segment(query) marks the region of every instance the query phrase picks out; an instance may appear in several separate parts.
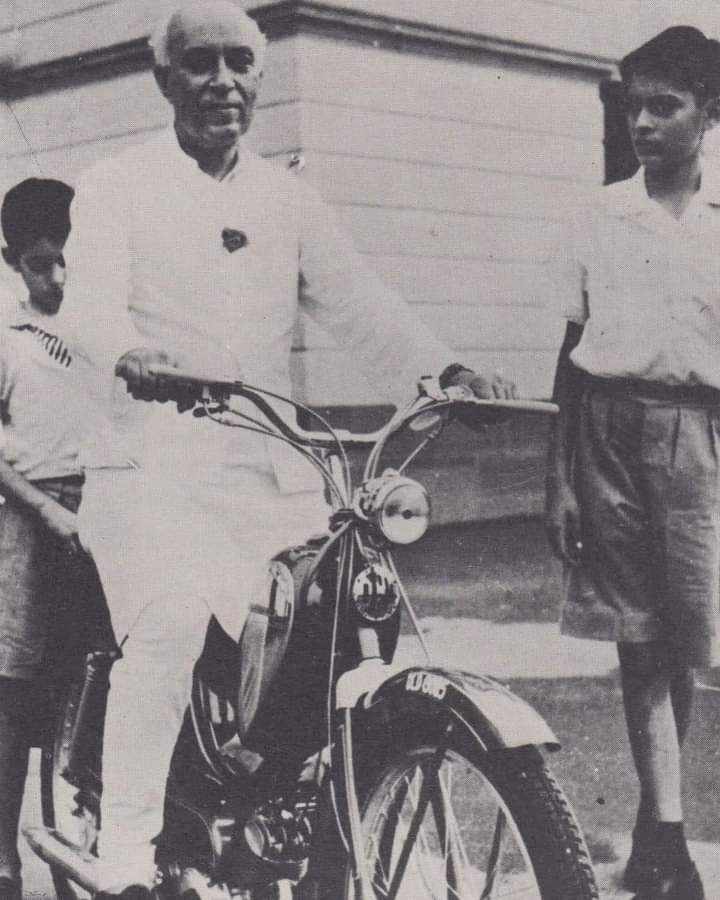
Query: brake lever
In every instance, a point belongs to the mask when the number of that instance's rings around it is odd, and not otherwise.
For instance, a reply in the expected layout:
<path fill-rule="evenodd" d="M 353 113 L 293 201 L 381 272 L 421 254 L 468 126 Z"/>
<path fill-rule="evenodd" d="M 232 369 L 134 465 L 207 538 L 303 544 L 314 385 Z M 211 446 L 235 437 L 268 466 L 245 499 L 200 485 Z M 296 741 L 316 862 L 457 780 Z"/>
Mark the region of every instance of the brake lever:
<path fill-rule="evenodd" d="M 195 407 L 192 412 L 192 415 L 197 418 L 208 417 L 208 416 L 221 414 L 226 411 L 228 408 L 227 404 L 222 403 L 210 408 L 207 404 L 205 404 L 199 407 Z"/>
<path fill-rule="evenodd" d="M 440 387 L 439 379 L 433 376 L 423 376 L 418 382 L 417 387 L 419 395 L 424 396 L 431 400 L 440 401 L 447 399 L 447 394 L 445 390 Z"/>

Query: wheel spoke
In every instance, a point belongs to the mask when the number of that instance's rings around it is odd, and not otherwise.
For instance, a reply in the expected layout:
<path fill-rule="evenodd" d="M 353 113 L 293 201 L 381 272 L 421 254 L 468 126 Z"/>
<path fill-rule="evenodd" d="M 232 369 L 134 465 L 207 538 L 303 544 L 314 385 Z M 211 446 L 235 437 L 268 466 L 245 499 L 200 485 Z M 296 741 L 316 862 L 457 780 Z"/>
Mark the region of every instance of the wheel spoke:
<path fill-rule="evenodd" d="M 480 897 L 480 900 L 492 900 L 492 897 L 498 873 L 498 867 L 501 862 L 503 843 L 507 822 L 505 815 L 502 809 L 498 809 L 497 818 L 486 870 L 486 882 L 485 887 Z"/>
<path fill-rule="evenodd" d="M 395 900 L 414 846 L 419 834 L 424 816 L 432 797 L 433 785 L 437 778 L 437 774 L 446 751 L 445 745 L 440 745 L 428 763 L 418 766 L 418 772 L 422 777 L 419 797 L 403 846 L 401 850 L 387 895 L 387 900 Z"/>
<path fill-rule="evenodd" d="M 445 822 L 446 840 L 444 844 L 446 857 L 452 848 L 456 850 L 459 860 L 461 869 L 469 870 L 471 864 L 461 834 L 460 826 L 455 815 L 452 799 L 452 790 L 453 768 L 450 764 L 446 769 L 446 784 L 444 784 L 439 772 L 438 787 Z"/>
<path fill-rule="evenodd" d="M 442 785 L 442 779 L 437 777 L 432 796 L 432 808 L 438 831 L 438 835 L 445 865 L 445 873 L 448 892 L 448 900 L 459 897 L 457 879 L 458 874 L 455 859 L 454 848 L 451 843 L 446 812 L 446 807 L 451 811 L 450 805 L 446 803 L 446 797 Z M 450 773 L 447 780 L 451 779 Z"/>

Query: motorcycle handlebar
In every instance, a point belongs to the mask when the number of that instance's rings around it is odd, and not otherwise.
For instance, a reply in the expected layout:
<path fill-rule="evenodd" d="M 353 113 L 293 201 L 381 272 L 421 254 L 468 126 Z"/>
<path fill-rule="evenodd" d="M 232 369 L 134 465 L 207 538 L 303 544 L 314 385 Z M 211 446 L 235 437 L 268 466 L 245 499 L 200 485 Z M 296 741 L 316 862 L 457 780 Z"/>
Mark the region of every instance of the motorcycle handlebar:
<path fill-rule="evenodd" d="M 185 371 L 171 366 L 156 364 L 150 370 L 150 374 L 167 384 L 172 384 L 185 393 L 196 391 L 199 400 L 225 400 L 232 396 L 245 397 L 261 407 L 264 414 L 277 426 L 282 428 L 293 440 L 304 445 L 330 449 L 336 446 L 337 438 L 348 448 L 361 448 L 375 445 L 386 433 L 385 427 L 373 432 L 359 434 L 342 429 L 334 429 L 334 438 L 324 432 L 307 431 L 290 425 L 260 397 L 263 391 L 236 379 L 212 376 L 206 373 Z M 551 402 L 526 399 L 478 399 L 468 387 L 452 387 L 445 390 L 439 389 L 436 382 L 430 386 L 425 380 L 421 385 L 421 394 L 427 398 L 430 407 L 439 408 L 461 404 L 493 412 L 555 414 L 559 411 L 557 405 Z"/>
<path fill-rule="evenodd" d="M 168 365 L 156 364 L 149 369 L 150 374 L 160 381 L 173 384 L 182 391 L 190 392 L 197 391 L 198 401 L 203 399 L 216 400 L 225 400 L 232 396 L 244 397 L 262 406 L 262 412 L 276 426 L 281 428 L 292 440 L 305 446 L 313 446 L 320 449 L 336 449 L 338 439 L 348 448 L 366 448 L 377 443 L 382 434 L 382 430 L 361 434 L 354 433 L 343 429 L 336 428 L 333 435 L 323 432 L 302 429 L 296 425 L 291 425 L 265 402 L 259 403 L 261 391 L 250 386 L 239 380 L 186 371 Z"/>

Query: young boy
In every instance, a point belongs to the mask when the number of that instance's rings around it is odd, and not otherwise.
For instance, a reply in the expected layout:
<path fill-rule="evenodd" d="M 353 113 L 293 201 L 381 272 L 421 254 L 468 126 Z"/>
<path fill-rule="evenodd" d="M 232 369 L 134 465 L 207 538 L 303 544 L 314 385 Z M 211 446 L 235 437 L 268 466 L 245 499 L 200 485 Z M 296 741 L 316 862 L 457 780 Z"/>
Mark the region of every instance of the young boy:
<path fill-rule="evenodd" d="M 720 88 L 720 45 L 692 27 L 669 28 L 624 58 L 620 65 L 630 134 L 641 169 L 634 178 L 598 191 L 597 203 L 575 224 L 572 256 L 574 284 L 566 299 L 567 333 L 558 364 L 555 394 L 561 409 L 548 471 L 548 531 L 554 549 L 567 565 L 567 592 L 561 623 L 566 634 L 617 642 L 628 734 L 640 786 L 640 804 L 624 884 L 641 900 L 703 900 L 702 882 L 689 855 L 683 829 L 680 750 L 691 718 L 694 668 L 716 664 L 720 658 L 720 365 L 720 267 L 716 250 L 720 225 L 720 192 L 701 165 L 704 134 L 717 123 Z"/>
<path fill-rule="evenodd" d="M 74 191 L 60 181 L 32 178 L 18 184 L 5 195 L 0 216 L 6 246 L 1 250 L 5 261 L 25 283 L 26 299 L 20 303 L 15 319 L 0 330 L 0 411 L 4 439 L 0 453 L 0 493 L 5 501 L 0 508 L 0 900 L 18 900 L 21 896 L 20 862 L 17 849 L 18 823 L 30 748 L 37 732 L 38 710 L 42 709 L 41 675 L 46 676 L 51 615 L 62 605 L 88 602 L 102 597 L 94 568 L 77 543 L 76 515 L 83 480 L 77 464 L 77 450 L 86 407 L 74 361 L 52 324 L 62 302 L 66 273 L 63 249 L 70 230 L 69 210 Z"/>

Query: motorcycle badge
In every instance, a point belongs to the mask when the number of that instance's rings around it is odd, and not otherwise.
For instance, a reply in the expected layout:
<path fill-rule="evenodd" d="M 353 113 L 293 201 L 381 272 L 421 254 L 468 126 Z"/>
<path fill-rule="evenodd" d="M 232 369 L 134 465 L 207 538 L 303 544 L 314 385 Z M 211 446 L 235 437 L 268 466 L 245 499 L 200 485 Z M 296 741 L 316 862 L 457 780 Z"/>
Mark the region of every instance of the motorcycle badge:
<path fill-rule="evenodd" d="M 242 230 L 238 230 L 226 227 L 222 229 L 221 235 L 224 248 L 230 253 L 243 248 L 249 243 L 247 236 Z"/>
<path fill-rule="evenodd" d="M 400 600 L 399 591 L 393 575 L 387 567 L 380 563 L 373 563 L 361 570 L 355 577 L 352 589 L 352 594 L 356 609 L 362 617 L 371 622 L 383 622 L 390 618 L 398 608 Z"/>

